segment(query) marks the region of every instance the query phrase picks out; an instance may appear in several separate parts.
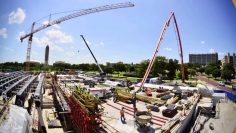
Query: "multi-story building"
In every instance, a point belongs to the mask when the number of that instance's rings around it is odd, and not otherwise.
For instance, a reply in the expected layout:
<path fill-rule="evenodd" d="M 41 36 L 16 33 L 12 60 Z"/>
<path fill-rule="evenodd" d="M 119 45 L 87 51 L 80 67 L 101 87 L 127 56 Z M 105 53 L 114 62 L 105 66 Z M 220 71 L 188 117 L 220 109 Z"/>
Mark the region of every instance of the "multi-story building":
<path fill-rule="evenodd" d="M 217 63 L 218 59 L 218 53 L 211 53 L 209 54 L 189 54 L 189 63 L 198 64 L 205 65 L 211 63 Z"/>
<path fill-rule="evenodd" d="M 222 60 L 221 59 L 222 66 L 225 64 L 229 64 L 229 63 L 233 65 L 236 70 L 236 56 L 234 52 L 233 55 L 229 55 L 231 54 L 229 52 L 227 55 L 226 54 Z"/>

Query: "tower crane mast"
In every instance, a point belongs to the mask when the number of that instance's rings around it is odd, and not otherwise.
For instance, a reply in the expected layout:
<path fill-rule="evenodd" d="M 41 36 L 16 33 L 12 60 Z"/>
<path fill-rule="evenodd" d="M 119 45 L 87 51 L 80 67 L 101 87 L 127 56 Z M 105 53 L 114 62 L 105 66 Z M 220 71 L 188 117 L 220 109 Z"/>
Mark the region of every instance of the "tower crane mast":
<path fill-rule="evenodd" d="M 134 4 L 130 2 L 126 2 L 124 3 L 120 3 L 116 4 L 106 5 L 98 7 L 93 8 L 85 9 L 79 11 L 66 16 L 60 18 L 52 21 L 47 24 L 45 24 L 35 29 L 34 30 L 35 21 L 32 25 L 31 32 L 20 37 L 22 43 L 25 38 L 29 37 L 28 44 L 27 52 L 26 65 L 26 71 L 29 71 L 29 64 L 27 63 L 30 63 L 30 56 L 31 46 L 33 38 L 33 34 L 49 27 L 53 25 L 58 24 L 64 21 L 68 20 L 81 16 L 93 13 L 105 11 L 110 10 L 122 8 L 133 7 L 134 5 Z"/>

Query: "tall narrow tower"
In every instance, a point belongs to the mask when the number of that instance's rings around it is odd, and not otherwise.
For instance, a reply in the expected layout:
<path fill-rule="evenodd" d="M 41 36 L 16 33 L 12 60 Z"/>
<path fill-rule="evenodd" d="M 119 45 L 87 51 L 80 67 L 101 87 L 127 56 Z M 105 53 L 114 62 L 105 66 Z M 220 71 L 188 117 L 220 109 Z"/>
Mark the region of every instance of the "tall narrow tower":
<path fill-rule="evenodd" d="M 49 53 L 49 46 L 47 44 L 45 51 L 45 66 L 48 66 Z"/>

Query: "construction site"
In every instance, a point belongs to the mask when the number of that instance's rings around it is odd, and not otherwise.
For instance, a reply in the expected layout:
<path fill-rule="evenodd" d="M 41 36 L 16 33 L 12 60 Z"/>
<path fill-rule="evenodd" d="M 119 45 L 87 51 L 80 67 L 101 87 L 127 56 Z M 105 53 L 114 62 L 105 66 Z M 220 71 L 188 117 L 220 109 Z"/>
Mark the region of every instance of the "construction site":
<path fill-rule="evenodd" d="M 158 31 L 160 35 L 155 47 L 153 55 L 150 59 L 144 75 L 139 82 L 133 82 L 124 79 L 120 80 L 109 78 L 106 73 L 100 65 L 85 36 L 80 35 L 81 39 L 99 70 L 99 74 L 87 74 L 83 71 L 79 70 L 55 71 L 51 72 L 43 71 L 31 71 L 31 48 L 34 41 L 33 35 L 52 26 L 82 16 L 110 10 L 122 10 L 122 8 L 135 8 L 135 3 L 127 2 L 122 3 L 100 6 L 94 8 L 84 9 L 57 19 L 51 20 L 46 24 L 36 27 L 33 21 L 30 32 L 25 34 L 20 37 L 21 42 L 28 41 L 24 71 L 0 72 L 0 133 L 204 133 L 208 132 L 223 133 L 229 133 L 236 132 L 236 103 L 236 95 L 235 91 L 222 90 L 222 88 L 209 85 L 198 84 L 194 86 L 186 82 L 183 49 L 180 30 L 177 23 L 178 19 L 173 11 L 169 16 L 162 27 L 162 31 Z M 181 78 L 180 82 L 170 83 L 165 83 L 157 78 L 149 78 L 155 60 L 162 44 L 165 39 L 166 30 L 172 22 L 175 30 L 180 62 Z M 48 65 L 49 55 L 49 47 L 47 44 L 45 55 L 45 65 Z"/>

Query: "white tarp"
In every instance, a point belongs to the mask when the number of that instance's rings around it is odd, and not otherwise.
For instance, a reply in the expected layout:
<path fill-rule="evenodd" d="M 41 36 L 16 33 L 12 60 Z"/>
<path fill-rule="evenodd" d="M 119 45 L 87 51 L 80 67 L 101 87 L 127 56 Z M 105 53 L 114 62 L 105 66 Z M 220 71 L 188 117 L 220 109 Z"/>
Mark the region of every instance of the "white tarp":
<path fill-rule="evenodd" d="M 221 99 L 225 99 L 226 98 L 226 94 L 224 93 L 215 93 L 211 96 L 213 96 L 213 104 L 216 105 L 220 100 Z"/>
<path fill-rule="evenodd" d="M 199 91 L 202 96 L 212 96 L 214 92 L 214 89 L 212 87 L 205 85 L 198 84 L 197 86 L 199 89 Z"/>
<path fill-rule="evenodd" d="M 27 110 L 21 107 L 19 107 L 15 105 L 10 105 L 9 115 L 8 113 L 7 118 L 5 121 L 4 120 L 0 126 L 0 133 L 32 133 L 32 129 L 30 127 L 32 123 L 32 119 L 30 115 L 28 114 Z"/>
<path fill-rule="evenodd" d="M 144 87 L 151 88 L 156 88 L 156 89 L 160 87 L 163 87 L 165 89 L 173 90 L 175 86 L 160 85 L 152 84 L 148 83 L 144 83 Z M 182 86 L 178 86 L 179 89 L 184 90 L 188 90 L 193 91 L 194 90 L 198 90 L 198 87 L 194 87 Z M 139 83 L 134 86 L 139 87 L 141 86 L 141 83 Z"/>
<path fill-rule="evenodd" d="M 112 87 L 118 86 L 120 83 L 115 81 L 106 80 L 104 83 L 106 85 L 108 85 Z"/>
<path fill-rule="evenodd" d="M 105 95 L 106 89 L 102 88 L 97 87 L 93 88 L 89 88 L 91 94 L 94 96 L 99 95 L 97 96 L 101 98 L 106 96 Z"/>
<path fill-rule="evenodd" d="M 171 90 L 175 87 L 173 86 L 159 85 L 147 83 L 146 84 L 145 82 L 143 87 L 150 88 L 156 88 L 156 89 L 160 87 L 164 87 L 162 88 L 167 89 Z M 134 86 L 139 87 L 141 86 L 141 83 L 139 83 Z"/>

